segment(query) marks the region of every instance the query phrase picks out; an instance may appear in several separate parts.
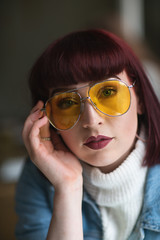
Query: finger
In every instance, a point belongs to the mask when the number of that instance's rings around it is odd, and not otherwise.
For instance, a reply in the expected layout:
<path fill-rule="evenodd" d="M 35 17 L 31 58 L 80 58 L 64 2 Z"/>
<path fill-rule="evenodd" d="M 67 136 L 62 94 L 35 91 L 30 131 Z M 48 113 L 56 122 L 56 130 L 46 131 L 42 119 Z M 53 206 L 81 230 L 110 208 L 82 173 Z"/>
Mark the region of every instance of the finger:
<path fill-rule="evenodd" d="M 22 132 L 22 136 L 24 140 L 28 135 L 35 121 L 36 121 L 40 118 L 41 114 L 39 108 L 38 110 L 28 116 L 24 124 L 23 130 Z"/>
<path fill-rule="evenodd" d="M 41 108 L 43 107 L 43 103 L 42 101 L 38 101 L 38 102 L 31 111 L 30 115 L 29 115 L 24 124 L 23 130 L 22 132 L 22 136 L 24 140 L 28 134 L 26 133 L 29 133 L 31 128 L 35 121 L 36 121 L 43 116 L 43 112 L 41 112 Z"/>
<path fill-rule="evenodd" d="M 53 149 L 52 139 L 49 137 L 51 136 L 50 129 L 50 124 L 48 120 L 47 122 L 44 126 L 40 128 L 40 139 L 43 143 L 43 145 L 49 150 L 47 151 L 52 151 Z M 48 138 L 47 140 L 45 139 Z"/>
<path fill-rule="evenodd" d="M 46 116 L 42 117 L 44 118 L 39 119 L 36 121 L 34 123 L 31 128 L 30 132 L 28 136 L 28 139 L 32 148 L 36 148 L 37 149 L 41 140 L 40 133 L 40 129 L 48 123 L 48 120 Z"/>
<path fill-rule="evenodd" d="M 50 137 L 50 130 L 49 125 L 50 127 L 49 120 L 44 126 L 40 128 L 40 137 L 43 138 Z"/>
<path fill-rule="evenodd" d="M 41 100 L 39 101 L 38 101 L 36 105 L 32 108 L 31 113 L 33 113 L 37 111 L 38 110 L 42 109 L 44 105 L 44 104 Z"/>
<path fill-rule="evenodd" d="M 51 132 L 51 139 L 55 150 L 61 150 L 67 152 L 65 151 L 69 151 L 65 145 L 61 137 L 56 131 L 52 129 Z"/>

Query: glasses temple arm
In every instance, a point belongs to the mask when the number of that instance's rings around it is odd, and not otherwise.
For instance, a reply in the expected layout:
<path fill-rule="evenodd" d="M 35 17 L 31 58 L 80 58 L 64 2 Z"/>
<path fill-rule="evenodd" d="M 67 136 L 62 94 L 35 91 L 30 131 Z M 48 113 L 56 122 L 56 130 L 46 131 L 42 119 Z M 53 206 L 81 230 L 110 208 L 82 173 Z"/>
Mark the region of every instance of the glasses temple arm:
<path fill-rule="evenodd" d="M 47 110 L 45 108 L 41 108 L 40 110 L 41 112 L 45 112 Z"/>
<path fill-rule="evenodd" d="M 132 85 L 128 86 L 129 88 L 133 88 L 135 85 L 136 84 L 136 80 L 135 80 Z"/>

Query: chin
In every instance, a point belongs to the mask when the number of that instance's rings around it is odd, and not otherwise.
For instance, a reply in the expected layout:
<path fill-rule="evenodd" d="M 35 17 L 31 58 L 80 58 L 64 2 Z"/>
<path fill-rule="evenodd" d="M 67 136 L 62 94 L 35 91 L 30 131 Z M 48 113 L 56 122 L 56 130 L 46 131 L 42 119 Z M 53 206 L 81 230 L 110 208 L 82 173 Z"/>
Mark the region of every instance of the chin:
<path fill-rule="evenodd" d="M 86 156 L 88 157 L 84 158 L 80 158 L 83 159 L 84 162 L 88 163 L 88 164 L 93 166 L 96 167 L 104 167 L 112 164 L 117 160 L 115 160 L 111 157 L 107 157 L 106 155 L 104 156 L 95 156 L 95 155 L 91 157 Z"/>

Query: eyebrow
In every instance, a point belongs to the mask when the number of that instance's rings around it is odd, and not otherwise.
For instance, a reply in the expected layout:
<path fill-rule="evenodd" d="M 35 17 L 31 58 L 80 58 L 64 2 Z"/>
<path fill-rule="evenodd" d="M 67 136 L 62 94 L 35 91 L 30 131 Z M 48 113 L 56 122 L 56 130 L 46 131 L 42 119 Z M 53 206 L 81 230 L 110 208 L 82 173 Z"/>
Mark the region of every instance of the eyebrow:
<path fill-rule="evenodd" d="M 92 82 L 89 83 L 79 88 L 69 88 L 65 87 L 61 88 L 56 88 L 52 90 L 51 95 L 52 96 L 55 94 L 62 93 L 68 91 L 70 92 L 79 90 L 80 89 L 90 85 Z M 116 78 L 120 80 L 122 80 L 116 75 L 112 75 L 114 76 L 110 78 Z M 109 77 L 108 79 L 110 79 Z M 98 80 L 97 82 L 99 82 Z"/>
<path fill-rule="evenodd" d="M 52 96 L 57 93 L 64 92 L 71 89 L 68 88 L 66 87 L 64 88 L 56 88 L 52 90 L 51 95 Z"/>
<path fill-rule="evenodd" d="M 51 91 L 51 96 L 53 96 L 55 94 L 66 92 L 71 92 L 76 91 L 80 89 L 84 88 L 90 85 L 90 83 L 87 84 L 78 88 L 75 87 L 71 88 L 66 88 L 68 87 L 63 88 L 59 88 L 53 89 L 52 93 Z"/>
<path fill-rule="evenodd" d="M 59 88 L 55 89 L 51 92 L 51 96 L 61 93 L 68 92 L 78 91 L 78 90 L 86 87 L 90 85 L 91 84 L 87 84 L 83 86 L 78 88 Z"/>

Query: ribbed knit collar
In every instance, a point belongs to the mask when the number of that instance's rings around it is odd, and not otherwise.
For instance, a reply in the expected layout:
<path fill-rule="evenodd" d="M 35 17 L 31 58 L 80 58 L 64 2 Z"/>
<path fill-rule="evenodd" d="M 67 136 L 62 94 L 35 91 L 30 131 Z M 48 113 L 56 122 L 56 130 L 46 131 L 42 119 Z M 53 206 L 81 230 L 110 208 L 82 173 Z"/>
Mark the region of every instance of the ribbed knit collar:
<path fill-rule="evenodd" d="M 142 167 L 142 163 L 145 153 L 145 143 L 140 140 L 137 140 L 136 144 L 134 149 L 123 163 L 116 169 L 112 172 L 107 174 L 102 173 L 98 168 L 92 167 L 87 164 L 82 163 L 83 167 L 84 186 L 89 193 L 99 206 L 114 206 L 123 202 L 129 201 L 134 195 L 144 184 L 146 173 L 147 167 Z"/>

